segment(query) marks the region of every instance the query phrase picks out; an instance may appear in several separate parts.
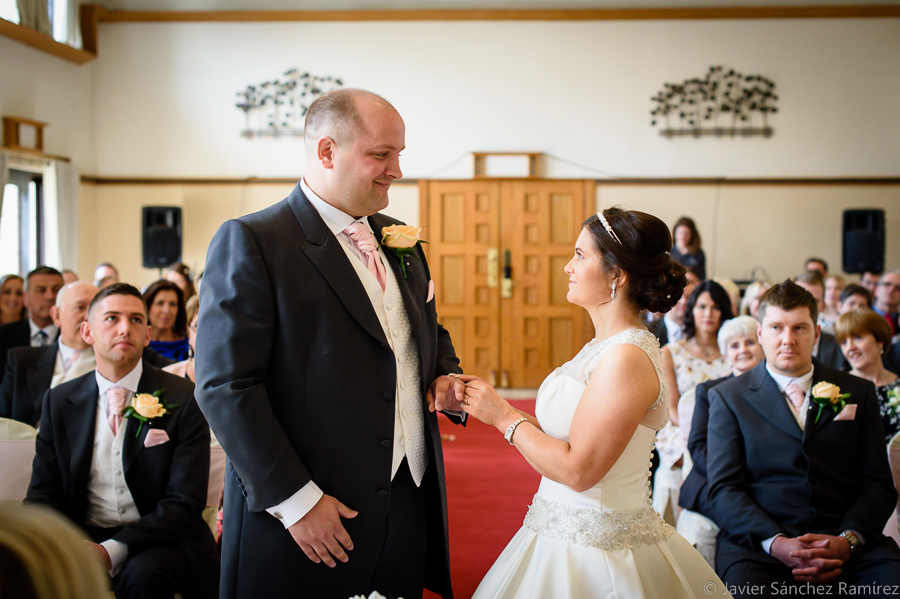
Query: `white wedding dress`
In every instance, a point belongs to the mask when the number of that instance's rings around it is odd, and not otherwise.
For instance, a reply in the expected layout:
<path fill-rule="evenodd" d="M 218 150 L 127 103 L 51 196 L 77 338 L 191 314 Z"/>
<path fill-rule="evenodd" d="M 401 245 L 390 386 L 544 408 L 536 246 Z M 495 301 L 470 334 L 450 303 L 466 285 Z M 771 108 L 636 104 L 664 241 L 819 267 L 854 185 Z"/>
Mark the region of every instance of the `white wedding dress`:
<path fill-rule="evenodd" d="M 646 414 L 619 459 L 600 482 L 588 490 L 580 493 L 544 477 L 521 527 L 476 590 L 474 598 L 544 598 L 548 599 L 603 598 L 637 599 L 642 597 L 663 599 L 729 597 L 726 588 L 700 554 L 651 508 L 648 476 L 651 451 L 656 433 L 667 421 L 667 399 L 658 342 L 647 330 L 627 329 L 599 343 L 589 343 L 571 361 L 552 372 L 542 384 L 537 395 L 536 415 L 545 434 L 568 441 L 571 422 L 590 375 L 608 348 L 621 343 L 631 343 L 646 352 L 655 367 L 660 386 L 659 397 Z"/>

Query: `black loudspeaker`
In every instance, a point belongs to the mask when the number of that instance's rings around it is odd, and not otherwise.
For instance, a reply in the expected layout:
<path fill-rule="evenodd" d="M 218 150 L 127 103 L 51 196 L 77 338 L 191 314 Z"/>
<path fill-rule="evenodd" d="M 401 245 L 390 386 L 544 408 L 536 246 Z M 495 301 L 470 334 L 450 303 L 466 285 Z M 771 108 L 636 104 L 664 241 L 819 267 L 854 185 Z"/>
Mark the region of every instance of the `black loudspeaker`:
<path fill-rule="evenodd" d="M 143 267 L 148 268 L 163 268 L 181 260 L 182 250 L 182 212 L 180 207 L 158 206 L 144 206 L 142 210 L 142 233 Z"/>
<path fill-rule="evenodd" d="M 885 238 L 885 212 L 880 209 L 852 209 L 843 212 L 843 221 L 842 268 L 845 273 L 883 272 L 884 268 Z"/>

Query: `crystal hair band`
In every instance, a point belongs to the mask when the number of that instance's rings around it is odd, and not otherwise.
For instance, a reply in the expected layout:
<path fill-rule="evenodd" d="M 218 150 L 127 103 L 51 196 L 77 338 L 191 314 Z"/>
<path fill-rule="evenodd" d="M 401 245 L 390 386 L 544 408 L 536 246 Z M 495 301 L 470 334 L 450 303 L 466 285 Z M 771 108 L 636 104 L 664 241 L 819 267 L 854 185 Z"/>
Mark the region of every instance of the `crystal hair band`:
<path fill-rule="evenodd" d="M 604 216 L 602 212 L 598 212 L 597 215 L 601 223 L 607 231 L 620 245 L 624 245 L 622 243 Z"/>

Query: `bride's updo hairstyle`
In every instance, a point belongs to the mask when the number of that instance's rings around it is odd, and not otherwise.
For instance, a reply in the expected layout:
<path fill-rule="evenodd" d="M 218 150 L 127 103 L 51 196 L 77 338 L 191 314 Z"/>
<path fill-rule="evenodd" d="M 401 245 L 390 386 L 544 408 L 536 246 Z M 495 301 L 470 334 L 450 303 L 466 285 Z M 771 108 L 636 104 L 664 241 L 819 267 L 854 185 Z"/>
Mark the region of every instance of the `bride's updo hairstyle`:
<path fill-rule="evenodd" d="M 598 215 L 591 216 L 582 224 L 591 232 L 595 248 L 600 255 L 604 269 L 611 270 L 617 268 L 627 273 L 629 283 L 627 291 L 628 298 L 638 309 L 666 313 L 680 300 L 687 282 L 685 268 L 671 258 L 668 251 L 672 246 L 671 233 L 665 223 L 656 217 L 646 213 L 613 207 L 604 210 L 602 214 L 613 233 L 607 230 Z"/>

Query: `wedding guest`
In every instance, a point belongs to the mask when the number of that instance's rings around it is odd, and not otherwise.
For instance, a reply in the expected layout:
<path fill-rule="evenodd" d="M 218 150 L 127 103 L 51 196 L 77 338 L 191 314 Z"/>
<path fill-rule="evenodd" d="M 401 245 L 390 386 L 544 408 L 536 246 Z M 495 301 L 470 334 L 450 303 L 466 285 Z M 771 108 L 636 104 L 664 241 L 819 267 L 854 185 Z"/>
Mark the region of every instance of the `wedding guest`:
<path fill-rule="evenodd" d="M 877 284 L 882 275 L 882 272 L 876 271 L 866 271 L 861 274 L 859 285 L 867 289 L 870 293 L 874 295 Z"/>
<path fill-rule="evenodd" d="M 824 259 L 816 257 L 809 257 L 805 263 L 805 271 L 816 271 L 824 278 L 828 278 L 829 272 L 827 263 Z"/>
<path fill-rule="evenodd" d="M 823 330 L 834 335 L 834 326 L 840 314 L 840 297 L 846 283 L 843 277 L 839 275 L 833 274 L 826 277 L 824 283 L 824 307 L 820 319 L 823 323 Z"/>
<path fill-rule="evenodd" d="M 79 280 L 78 276 L 76 272 L 70 269 L 65 269 L 61 271 L 64 280 L 64 284 L 68 284 Z"/>
<path fill-rule="evenodd" d="M 106 287 L 119 282 L 117 278 L 112 276 L 107 276 L 100 279 L 96 284 L 98 289 L 102 289 Z"/>
<path fill-rule="evenodd" d="M 52 389 L 45 395 L 32 476 L 25 501 L 52 507 L 80 526 L 92 537 L 90 545 L 111 577 L 117 599 L 172 597 L 177 591 L 188 597 L 215 599 L 218 594 L 219 558 L 210 529 L 201 516 L 206 503 L 210 463 L 210 436 L 208 426 L 193 397 L 194 384 L 144 363 L 140 356 L 149 336 L 145 305 L 138 289 L 120 283 L 101 290 L 92 300 L 82 330 L 85 340 L 93 346 L 98 369 Z"/>
<path fill-rule="evenodd" d="M 717 338 L 720 350 L 732 369 L 731 375 L 698 384 L 692 401 L 679 401 L 679 417 L 682 438 L 686 439 L 691 468 L 685 475 L 679 494 L 679 504 L 683 509 L 678 516 L 677 529 L 704 557 L 711 566 L 715 567 L 715 541 L 719 528 L 714 522 L 707 495 L 708 488 L 707 471 L 707 430 L 709 415 L 709 389 L 724 381 L 748 371 L 757 365 L 764 357 L 757 335 L 757 320 L 749 315 L 741 315 L 725 322 L 720 329 Z"/>
<path fill-rule="evenodd" d="M 161 279 L 151 284 L 144 293 L 143 297 L 148 309 L 148 316 L 151 329 L 151 340 L 148 346 L 162 356 L 176 362 L 187 359 L 189 346 L 189 341 L 187 335 L 187 322 L 182 292 L 180 288 L 174 283 Z"/>
<path fill-rule="evenodd" d="M 103 279 L 108 277 L 113 278 L 115 283 L 119 281 L 119 273 L 116 267 L 110 263 L 106 262 L 101 262 L 96 266 L 93 277 L 94 285 L 101 289 L 103 288 L 100 283 Z"/>
<path fill-rule="evenodd" d="M 701 246 L 700 235 L 693 220 L 688 217 L 681 217 L 676 222 L 673 228 L 674 243 L 670 253 L 675 260 L 685 266 L 694 268 L 699 274 L 701 280 L 705 280 L 707 275 L 706 270 L 705 254 Z"/>
<path fill-rule="evenodd" d="M 730 279 L 722 277 L 715 277 L 713 280 L 721 285 L 730 299 L 731 305 L 731 311 L 732 315 L 736 315 L 739 313 L 739 309 L 741 298 L 741 294 L 740 289 L 734 281 Z"/>
<path fill-rule="evenodd" d="M 28 346 L 11 349 L 8 354 L 7 369 L 0 386 L 0 417 L 11 418 L 28 424 L 37 428 L 40 420 L 43 397 L 47 390 L 92 371 L 96 368 L 93 349 L 81 336 L 81 324 L 86 320 L 88 305 L 99 290 L 88 282 L 77 281 L 60 289 L 55 305 L 51 308 L 51 316 L 60 333 L 57 342 L 43 347 L 32 347 Z"/>
<path fill-rule="evenodd" d="M 900 311 L 900 270 L 895 270 L 884 273 L 877 283 L 874 295 L 874 301 L 873 310 L 884 317 L 888 322 L 891 328 L 892 336 L 900 334 L 900 324 L 898 324 L 898 311 Z"/>
<path fill-rule="evenodd" d="M 688 299 L 692 291 L 701 282 L 689 267 L 686 271 L 687 285 L 682 296 L 673 308 L 664 314 L 662 318 L 658 319 L 647 327 L 658 339 L 661 347 L 670 342 L 679 341 L 684 338 L 684 326 L 687 309 Z"/>
<path fill-rule="evenodd" d="M 832 334 L 823 330 L 824 325 L 822 313 L 825 306 L 824 300 L 825 286 L 824 280 L 817 270 L 803 272 L 795 278 L 795 283 L 809 292 L 816 299 L 818 313 L 817 324 L 820 328 L 820 333 L 813 350 L 813 356 L 828 366 L 841 370 L 846 370 L 849 366 L 840 349 L 839 345 Z"/>
<path fill-rule="evenodd" d="M 193 382 L 195 381 L 194 364 L 194 352 L 198 322 L 199 304 L 199 296 L 194 295 L 187 303 L 186 308 L 186 319 L 188 323 L 188 340 L 189 346 L 188 353 L 188 357 L 184 360 L 164 367 L 163 370 L 183 377 Z"/>
<path fill-rule="evenodd" d="M 685 340 L 668 344 L 662 350 L 662 362 L 669 393 L 670 410 L 668 424 L 658 435 L 656 448 L 660 456 L 660 465 L 654 476 L 653 505 L 656 510 L 674 525 L 677 519 L 678 494 L 683 480 L 681 469 L 683 463 L 684 439 L 679 428 L 678 405 L 681 396 L 694 388 L 701 382 L 718 379 L 728 374 L 731 370 L 721 353 L 717 339 L 719 330 L 723 323 L 733 317 L 730 299 L 722 286 L 713 281 L 705 281 L 696 287 L 689 298 L 685 323 Z"/>
<path fill-rule="evenodd" d="M 762 296 L 771 286 L 769 282 L 765 281 L 753 281 L 746 288 L 741 301 L 739 309 L 739 313 L 743 315 L 749 315 L 758 320 L 758 312 L 759 300 Z"/>
<path fill-rule="evenodd" d="M 49 508 L 0 501 L 0 596 L 10 599 L 95 599 L 110 596 L 109 580 L 87 543 L 85 534 L 65 518 Z"/>
<path fill-rule="evenodd" d="M 761 299 L 758 335 L 767 360 L 742 375 L 716 385 L 709 391 L 708 456 L 709 502 L 721 531 L 717 537 L 716 570 L 728 587 L 743 597 L 829 593 L 826 584 L 871 585 L 874 581 L 888 589 L 900 584 L 900 547 L 881 533 L 898 500 L 885 448 L 877 397 L 873 383 L 815 362 L 811 353 L 818 333 L 816 301 L 809 292 L 789 280 L 771 288 Z M 829 401 L 839 393 L 849 393 L 846 405 Z M 875 590 L 865 596 L 888 596 L 890 592 Z"/>
<path fill-rule="evenodd" d="M 900 431 L 900 379 L 897 374 L 886 369 L 881 358 L 890 346 L 891 339 L 890 328 L 887 322 L 883 317 L 871 310 L 857 310 L 840 316 L 836 325 L 836 337 L 847 360 L 851 367 L 850 374 L 872 381 L 875 385 L 879 401 L 886 441 L 890 441 L 892 437 Z"/>
<path fill-rule="evenodd" d="M 856 284 L 849 284 L 842 290 L 839 300 L 839 314 L 843 314 L 858 309 L 867 309 L 871 310 L 873 306 L 873 300 L 872 295 L 866 288 Z"/>
<path fill-rule="evenodd" d="M 52 344 L 56 341 L 59 330 L 50 316 L 50 310 L 55 303 L 57 293 L 63 285 L 62 274 L 53 267 L 40 266 L 28 273 L 25 279 L 24 305 L 29 317 L 0 326 L 0 373 L 5 372 L 8 351 L 12 348 L 25 346 L 40 347 Z"/>
<path fill-rule="evenodd" d="M 14 274 L 9 274 L 0 278 L 0 325 L 18 321 L 27 317 L 27 311 L 24 305 L 24 283 L 22 277 Z"/>
<path fill-rule="evenodd" d="M 178 262 L 169 266 L 166 271 L 164 278 L 176 284 L 182 291 L 185 304 L 193 297 L 197 294 L 197 293 L 189 267 L 183 263 Z"/>

